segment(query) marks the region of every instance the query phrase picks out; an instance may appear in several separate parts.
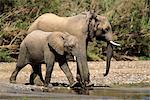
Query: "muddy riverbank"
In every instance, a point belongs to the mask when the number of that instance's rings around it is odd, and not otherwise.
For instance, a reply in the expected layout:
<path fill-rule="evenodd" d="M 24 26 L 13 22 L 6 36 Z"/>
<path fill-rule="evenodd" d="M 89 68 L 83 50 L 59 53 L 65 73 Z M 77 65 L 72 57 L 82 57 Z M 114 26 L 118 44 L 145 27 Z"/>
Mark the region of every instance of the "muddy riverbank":
<path fill-rule="evenodd" d="M 27 86 L 19 84 L 15 85 L 16 84 L 3 84 L 0 90 L 0 99 L 7 100 L 44 100 L 103 100 L 114 99 L 116 100 L 121 99 L 128 100 L 130 99 L 135 100 L 139 99 L 144 100 L 149 100 L 150 98 L 150 89 L 148 88 L 119 88 L 101 87 L 93 87 L 93 89 L 86 90 L 83 94 L 80 94 L 78 91 L 70 89 L 70 88 L 59 87 L 55 87 L 51 88 L 49 92 L 43 92 L 42 89 L 44 87 L 38 86 L 31 86 L 29 85 Z M 0 84 L 1 86 L 1 82 Z M 80 91 L 81 93 L 81 90 Z"/>
<path fill-rule="evenodd" d="M 11 74 L 15 67 L 16 62 L 12 63 L 5 63 L 1 62 L 0 65 L 0 98 L 3 99 L 9 99 L 13 97 L 15 99 L 19 97 L 23 99 L 31 99 L 29 98 L 36 99 L 43 98 L 47 99 L 51 97 L 52 98 L 56 98 L 53 100 L 62 100 L 66 100 L 66 97 L 69 98 L 73 97 L 76 98 L 71 100 L 76 100 L 78 98 L 83 98 L 83 100 L 87 98 L 89 99 L 87 100 L 97 100 L 97 98 L 102 97 L 100 98 L 105 98 L 107 97 L 112 99 L 115 98 L 119 98 L 124 96 L 122 95 L 129 97 L 135 97 L 142 96 L 139 98 L 149 98 L 150 90 L 150 61 L 112 61 L 111 66 L 110 72 L 107 77 L 103 77 L 103 72 L 105 71 L 104 66 L 105 66 L 105 62 L 88 62 L 90 73 L 91 82 L 94 83 L 95 87 L 91 90 L 85 92 L 86 96 L 84 95 L 77 95 L 80 94 L 80 91 L 76 91 L 69 88 L 70 87 L 66 87 L 60 86 L 60 85 L 50 89 L 49 92 L 43 92 L 43 86 L 36 86 L 36 85 L 32 86 L 28 85 L 28 86 L 23 84 L 28 83 L 29 79 L 29 76 L 31 72 L 31 66 L 27 66 L 23 69 L 22 69 L 18 75 L 17 80 L 17 84 L 10 84 L 9 82 L 9 78 Z M 54 67 L 54 70 L 52 74 L 52 78 L 51 82 L 54 83 L 58 82 L 59 83 L 64 84 L 68 84 L 68 81 L 64 74 L 60 69 L 57 63 L 56 63 Z M 76 64 L 73 62 L 69 62 L 69 66 L 75 78 L 76 72 Z M 45 76 L 45 65 L 43 65 L 42 68 L 43 75 Z M 40 82 L 39 81 L 35 81 L 37 85 L 40 84 Z M 135 95 L 133 96 L 129 94 L 131 92 Z M 96 99 L 91 99 L 91 98 L 95 98 Z M 63 96 L 64 94 L 65 92 L 65 96 Z M 128 93 L 126 94 L 123 93 Z M 89 96 L 86 95 L 91 95 Z"/>

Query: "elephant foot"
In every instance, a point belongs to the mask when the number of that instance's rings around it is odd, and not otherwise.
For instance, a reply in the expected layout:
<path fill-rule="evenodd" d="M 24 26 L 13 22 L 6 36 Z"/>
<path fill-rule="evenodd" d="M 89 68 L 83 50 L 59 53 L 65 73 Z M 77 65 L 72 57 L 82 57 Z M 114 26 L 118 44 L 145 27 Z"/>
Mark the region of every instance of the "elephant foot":
<path fill-rule="evenodd" d="M 34 85 L 34 83 L 25 83 L 25 85 Z"/>
<path fill-rule="evenodd" d="M 81 86 L 80 82 L 77 81 L 75 82 L 74 83 L 70 85 L 70 89 L 71 88 L 81 87 Z"/>
<path fill-rule="evenodd" d="M 78 82 L 74 82 L 74 83 L 70 85 L 70 88 L 77 88 L 82 87 L 80 88 L 93 87 L 94 85 L 94 83 L 89 82 L 88 84 L 87 82 L 85 87 L 83 87 L 83 86 L 80 82 L 76 81 Z"/>
<path fill-rule="evenodd" d="M 30 81 L 30 84 L 34 85 L 34 84 L 38 86 L 43 86 L 45 82 L 43 81 L 45 80 L 41 81 L 40 78 L 41 77 L 36 77 L 35 79 Z"/>
<path fill-rule="evenodd" d="M 16 80 L 10 79 L 10 83 L 16 84 Z"/>
<path fill-rule="evenodd" d="M 47 92 L 51 91 L 52 86 L 53 87 L 52 83 L 48 83 L 50 84 L 44 84 L 44 87 L 42 88 L 43 92 Z"/>
<path fill-rule="evenodd" d="M 52 88 L 53 86 L 50 82 L 46 87 L 48 88 Z"/>
<path fill-rule="evenodd" d="M 42 90 L 44 92 L 49 92 L 49 91 L 48 87 L 43 87 Z"/>
<path fill-rule="evenodd" d="M 77 74 L 76 79 L 79 83 L 81 80 L 80 76 L 81 75 Z"/>
<path fill-rule="evenodd" d="M 86 84 L 86 87 L 93 87 L 94 85 L 95 84 L 90 82 Z"/>
<path fill-rule="evenodd" d="M 31 85 L 33 84 L 27 83 L 24 84 L 27 85 Z"/>

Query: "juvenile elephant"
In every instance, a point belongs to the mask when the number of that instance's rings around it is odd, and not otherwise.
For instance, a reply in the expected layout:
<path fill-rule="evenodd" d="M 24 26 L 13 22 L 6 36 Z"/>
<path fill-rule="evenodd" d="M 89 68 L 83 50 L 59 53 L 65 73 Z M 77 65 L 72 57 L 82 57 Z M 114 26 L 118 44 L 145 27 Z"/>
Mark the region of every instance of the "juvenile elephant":
<path fill-rule="evenodd" d="M 76 78 L 79 80 L 81 80 L 81 85 L 84 86 L 90 82 L 89 75 L 89 70 L 87 65 L 87 61 L 86 50 L 88 42 L 89 41 L 96 37 L 97 40 L 103 40 L 107 42 L 107 54 L 106 69 L 106 73 L 104 73 L 104 77 L 105 76 L 108 74 L 110 66 L 110 63 L 113 51 L 112 47 L 115 45 L 119 46 L 120 45 L 114 42 L 113 43 L 113 38 L 112 29 L 110 24 L 108 20 L 105 16 L 101 16 L 89 11 L 90 12 L 84 12 L 75 16 L 69 17 L 61 17 L 51 13 L 47 13 L 42 15 L 35 20 L 31 25 L 28 31 L 28 33 L 38 29 L 39 30 L 48 31 L 46 32 L 52 31 L 50 32 L 56 31 L 67 32 L 72 35 L 76 37 L 79 41 L 79 47 L 78 45 L 79 55 L 81 56 L 77 57 L 77 76 L 81 76 Z"/>
<path fill-rule="evenodd" d="M 33 69 L 33 73 L 30 76 L 30 83 L 33 84 L 33 81 L 36 75 L 37 74 L 38 74 L 43 82 L 44 82 L 41 71 L 41 64 L 44 63 L 46 64 L 46 72 L 45 81 L 44 85 L 46 86 L 49 84 L 55 60 L 57 59 L 58 63 L 62 70 L 65 74 L 69 81 L 71 85 L 75 82 L 73 78 L 73 76 L 69 68 L 66 60 L 66 56 L 67 54 L 71 54 L 78 57 L 79 55 L 78 54 L 79 50 L 77 49 L 79 44 L 77 38 L 67 33 L 57 32 L 46 32 L 39 30 L 35 30 L 26 36 L 26 37 L 22 42 L 20 46 L 20 51 L 18 61 L 16 65 L 16 69 L 13 72 L 10 78 L 10 82 L 14 83 L 15 81 L 16 83 L 16 78 L 19 71 L 28 64 L 30 64 L 31 65 Z"/>

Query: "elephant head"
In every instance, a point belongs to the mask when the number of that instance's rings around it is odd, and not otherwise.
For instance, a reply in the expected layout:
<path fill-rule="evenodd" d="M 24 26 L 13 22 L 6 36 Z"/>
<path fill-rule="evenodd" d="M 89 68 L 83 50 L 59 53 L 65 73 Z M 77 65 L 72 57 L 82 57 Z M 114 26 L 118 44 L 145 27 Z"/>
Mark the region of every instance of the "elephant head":
<path fill-rule="evenodd" d="M 72 35 L 68 34 L 70 33 L 64 32 L 66 33 L 58 32 L 53 32 L 53 33 L 49 35 L 47 39 L 49 40 L 47 40 L 49 45 L 50 46 L 55 50 L 57 54 L 62 55 L 67 54 L 65 53 L 70 54 L 71 54 L 75 56 L 78 54 L 78 48 L 77 50 L 78 46 L 78 41 L 76 37 Z"/>
<path fill-rule="evenodd" d="M 89 39 L 91 39 L 95 37 L 96 37 L 96 40 L 102 40 L 106 42 L 107 42 L 107 52 L 106 57 L 107 55 L 106 66 L 106 73 L 104 73 L 104 77 L 105 76 L 109 73 L 110 63 L 112 57 L 113 51 L 113 45 L 118 46 L 120 46 L 120 44 L 113 42 L 113 34 L 111 26 L 107 18 L 104 16 L 97 15 L 93 14 L 93 16 L 90 21 L 89 26 Z"/>

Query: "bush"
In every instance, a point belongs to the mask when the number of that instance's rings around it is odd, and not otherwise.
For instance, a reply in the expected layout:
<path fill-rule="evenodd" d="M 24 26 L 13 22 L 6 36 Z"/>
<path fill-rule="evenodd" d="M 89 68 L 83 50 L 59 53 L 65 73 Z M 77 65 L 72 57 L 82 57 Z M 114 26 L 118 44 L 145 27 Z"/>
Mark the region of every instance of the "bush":
<path fill-rule="evenodd" d="M 111 22 L 112 27 L 115 34 L 118 38 L 117 39 L 118 42 L 122 44 L 122 46 L 120 50 L 118 48 L 114 51 L 116 51 L 123 55 L 134 56 L 143 56 L 150 57 L 150 19 L 150 4 L 146 2 L 148 1 L 146 0 L 115 0 L 115 2 L 113 2 L 109 3 L 110 6 L 108 7 L 106 6 L 107 9 L 104 12 L 106 16 L 108 16 Z M 110 0 L 103 0 L 106 1 L 112 1 Z"/>
<path fill-rule="evenodd" d="M 10 62 L 14 60 L 10 57 L 9 53 L 10 52 L 4 49 L 0 49 L 0 62 Z"/>

